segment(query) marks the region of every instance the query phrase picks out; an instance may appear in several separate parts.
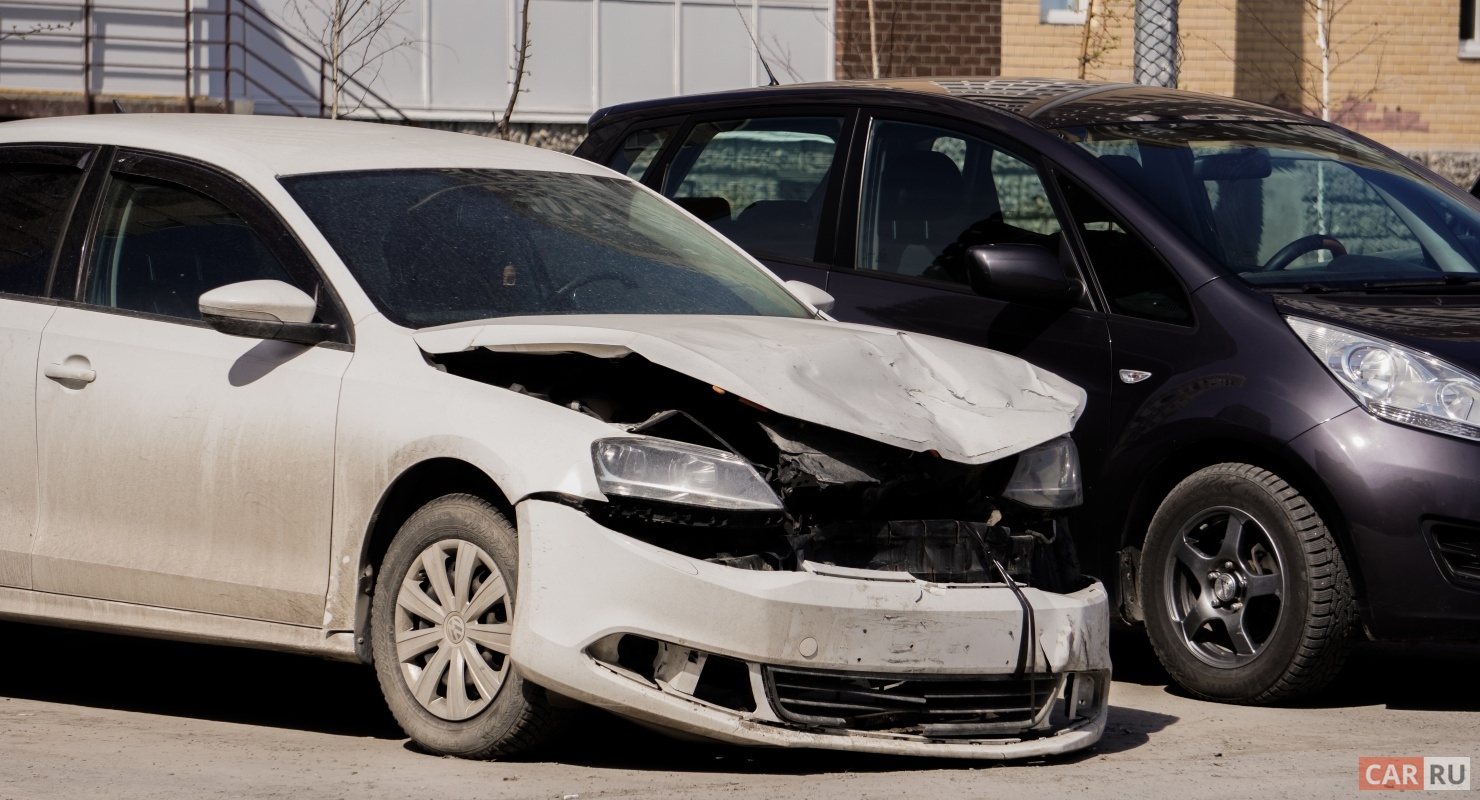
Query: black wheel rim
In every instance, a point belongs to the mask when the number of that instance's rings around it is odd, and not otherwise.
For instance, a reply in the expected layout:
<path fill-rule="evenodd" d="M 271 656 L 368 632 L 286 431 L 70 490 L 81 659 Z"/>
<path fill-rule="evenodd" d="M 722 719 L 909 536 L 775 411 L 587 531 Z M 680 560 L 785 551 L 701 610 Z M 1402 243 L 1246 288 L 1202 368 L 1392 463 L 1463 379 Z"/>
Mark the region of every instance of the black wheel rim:
<path fill-rule="evenodd" d="M 1267 648 L 1280 627 L 1287 591 L 1286 570 L 1280 553 L 1266 527 L 1246 512 L 1232 507 L 1215 507 L 1197 514 L 1178 533 L 1163 567 L 1169 617 L 1176 637 L 1196 658 L 1213 667 L 1227 669 L 1242 667 L 1257 659 Z"/>

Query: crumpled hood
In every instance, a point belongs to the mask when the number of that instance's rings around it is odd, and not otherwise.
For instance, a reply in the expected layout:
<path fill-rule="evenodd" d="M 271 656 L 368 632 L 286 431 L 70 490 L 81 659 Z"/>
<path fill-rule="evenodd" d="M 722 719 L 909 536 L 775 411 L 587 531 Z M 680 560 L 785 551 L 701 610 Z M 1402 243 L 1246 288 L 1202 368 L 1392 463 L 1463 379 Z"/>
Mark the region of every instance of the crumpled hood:
<path fill-rule="evenodd" d="M 820 320 L 751 316 L 589 315 L 502 318 L 419 330 L 413 336 L 424 352 L 439 354 L 484 347 L 494 351 L 536 353 L 580 353 L 611 359 L 634 353 L 654 363 L 712 385 L 781 414 L 915 451 L 934 450 L 947 459 L 972 464 L 999 459 L 1072 431 L 1084 403 L 1084 390 L 1015 357 L 936 337 Z"/>

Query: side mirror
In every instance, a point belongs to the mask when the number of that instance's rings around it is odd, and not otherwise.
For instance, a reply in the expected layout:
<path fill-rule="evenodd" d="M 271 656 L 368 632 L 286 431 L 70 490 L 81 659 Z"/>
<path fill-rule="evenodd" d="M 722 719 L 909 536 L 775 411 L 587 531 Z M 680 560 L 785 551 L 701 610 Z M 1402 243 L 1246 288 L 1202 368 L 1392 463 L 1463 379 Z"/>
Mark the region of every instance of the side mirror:
<path fill-rule="evenodd" d="M 271 280 L 254 280 L 225 285 L 201 294 L 198 303 L 202 319 L 213 328 L 225 334 L 261 339 L 273 339 L 311 345 L 330 339 L 334 332 L 335 325 L 312 322 L 317 305 L 314 299 L 295 287 L 281 281 Z"/>
<path fill-rule="evenodd" d="M 824 290 L 814 285 L 798 280 L 785 281 L 787 288 L 791 290 L 792 294 L 801 299 L 819 311 L 825 313 L 831 310 L 835 304 L 835 298 Z"/>
<path fill-rule="evenodd" d="M 1043 247 L 1025 244 L 990 244 L 972 247 L 967 252 L 967 264 L 971 289 L 983 296 L 1006 300 L 1048 304 L 1069 305 L 1079 298 L 1083 291 L 1083 282 L 1067 276 L 1057 254 Z"/>

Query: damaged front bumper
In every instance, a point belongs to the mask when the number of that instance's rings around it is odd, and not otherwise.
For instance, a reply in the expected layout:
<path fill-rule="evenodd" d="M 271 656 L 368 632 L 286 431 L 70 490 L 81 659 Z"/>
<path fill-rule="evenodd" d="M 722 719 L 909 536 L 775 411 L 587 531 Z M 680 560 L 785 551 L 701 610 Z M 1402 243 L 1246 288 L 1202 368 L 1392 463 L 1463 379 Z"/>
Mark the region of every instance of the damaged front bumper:
<path fill-rule="evenodd" d="M 836 568 L 814 572 L 742 570 L 679 555 L 605 528 L 578 509 L 541 499 L 519 503 L 520 577 L 512 647 L 522 674 L 549 690 L 670 732 L 737 744 L 972 758 L 1001 759 L 1071 752 L 1098 741 L 1105 723 L 1109 677 L 1107 594 L 1098 581 L 1064 595 L 1023 587 L 1020 595 L 1002 584 L 943 585 L 917 580 L 908 575 Z M 1031 648 L 1019 647 L 1024 630 L 1033 630 Z M 1024 599 L 1032 610 L 1032 625 L 1025 624 Z"/>

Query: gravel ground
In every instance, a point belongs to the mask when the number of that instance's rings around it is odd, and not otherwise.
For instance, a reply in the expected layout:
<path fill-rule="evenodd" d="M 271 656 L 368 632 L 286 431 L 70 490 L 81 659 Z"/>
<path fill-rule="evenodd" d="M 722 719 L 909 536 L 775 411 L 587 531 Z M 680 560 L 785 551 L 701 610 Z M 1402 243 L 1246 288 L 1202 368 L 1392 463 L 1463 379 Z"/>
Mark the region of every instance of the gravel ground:
<path fill-rule="evenodd" d="M 1454 755 L 1480 759 L 1480 648 L 1364 646 L 1334 687 L 1301 708 L 1254 709 L 1202 703 L 1172 690 L 1137 633 L 1117 634 L 1110 729 L 1097 748 L 1074 756 L 1003 765 L 805 752 L 765 751 L 674 742 L 594 711 L 552 750 L 526 763 L 475 763 L 427 756 L 410 747 L 383 708 L 373 676 L 367 668 L 289 656 L 0 623 L 6 658 L 0 666 L 0 798 L 162 797 L 499 798 L 729 797 L 734 798 L 860 798 L 1095 797 L 1178 798 L 1351 796 L 1357 788 L 1357 757 L 1365 755 Z"/>

